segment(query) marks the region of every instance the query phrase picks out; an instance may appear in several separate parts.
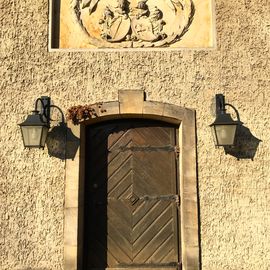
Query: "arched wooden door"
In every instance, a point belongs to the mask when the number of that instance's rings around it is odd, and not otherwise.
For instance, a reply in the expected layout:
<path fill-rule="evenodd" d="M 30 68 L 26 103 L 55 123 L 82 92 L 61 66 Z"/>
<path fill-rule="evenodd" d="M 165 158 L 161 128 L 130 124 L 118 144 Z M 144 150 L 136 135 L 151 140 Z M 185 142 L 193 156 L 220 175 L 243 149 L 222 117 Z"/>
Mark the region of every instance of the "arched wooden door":
<path fill-rule="evenodd" d="M 179 188 L 177 182 L 178 169 L 177 162 L 178 134 L 176 126 L 162 122 L 136 119 L 126 119 L 93 125 L 86 128 L 85 196 L 84 227 L 84 252 L 83 265 L 85 270 L 96 268 L 150 268 L 154 269 L 167 268 L 177 268 L 181 265 L 179 237 Z"/>

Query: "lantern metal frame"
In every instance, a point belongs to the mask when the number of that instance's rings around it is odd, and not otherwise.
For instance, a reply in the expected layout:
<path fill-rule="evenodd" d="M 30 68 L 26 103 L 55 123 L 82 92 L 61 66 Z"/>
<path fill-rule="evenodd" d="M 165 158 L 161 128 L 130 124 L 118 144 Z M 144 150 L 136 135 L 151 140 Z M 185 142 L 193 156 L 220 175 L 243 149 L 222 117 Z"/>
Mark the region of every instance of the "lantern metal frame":
<path fill-rule="evenodd" d="M 213 133 L 215 137 L 215 143 L 216 147 L 225 146 L 233 146 L 235 145 L 235 141 L 237 130 L 243 123 L 240 120 L 240 116 L 236 108 L 232 105 L 228 103 L 225 103 L 225 96 L 222 94 L 216 94 L 215 99 L 216 118 L 215 120 L 210 126 L 214 131 Z M 220 143 L 220 139 L 218 138 L 218 134 L 216 130 L 216 127 L 221 125 L 226 126 L 236 126 L 234 134 L 234 136 L 232 144 L 224 144 Z M 233 120 L 230 114 L 226 112 L 226 106 L 228 106 L 232 108 L 236 114 L 237 120 Z"/>

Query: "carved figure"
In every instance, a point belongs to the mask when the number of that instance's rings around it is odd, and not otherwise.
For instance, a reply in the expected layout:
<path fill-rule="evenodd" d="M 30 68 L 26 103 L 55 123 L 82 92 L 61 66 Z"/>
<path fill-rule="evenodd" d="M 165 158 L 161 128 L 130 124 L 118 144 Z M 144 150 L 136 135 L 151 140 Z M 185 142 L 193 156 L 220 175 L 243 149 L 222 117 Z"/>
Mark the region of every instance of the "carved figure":
<path fill-rule="evenodd" d="M 107 6 L 104 11 L 102 19 L 99 21 L 102 30 L 101 35 L 102 38 L 110 42 L 114 42 L 124 40 L 127 35 L 129 31 L 130 27 L 130 19 L 129 19 L 127 14 L 126 13 L 126 0 L 119 0 L 118 3 L 117 7 L 113 8 L 114 7 L 109 7 Z"/>
<path fill-rule="evenodd" d="M 106 7 L 104 11 L 102 19 L 100 19 L 99 24 L 100 24 L 102 29 L 101 36 L 103 39 L 107 39 L 106 40 L 111 38 L 110 33 L 110 29 L 112 25 L 115 20 L 113 12 L 111 11 L 109 7 Z"/>
<path fill-rule="evenodd" d="M 138 14 L 132 19 L 132 23 L 131 26 L 133 31 L 133 35 L 136 36 L 137 40 L 140 42 L 144 41 L 151 42 L 166 38 L 167 36 L 166 34 L 162 32 L 163 30 L 163 26 L 166 24 L 164 20 L 162 20 L 163 15 L 161 10 L 156 7 L 158 6 L 156 6 L 149 12 L 148 16 L 138 16 Z"/>
<path fill-rule="evenodd" d="M 177 11 L 176 7 L 179 6 L 177 7 L 181 7 L 182 10 L 184 10 L 185 4 L 185 0 L 165 0 L 166 4 L 174 11 L 175 14 Z"/>
<path fill-rule="evenodd" d="M 126 4 L 127 4 L 126 0 L 118 0 L 118 5 L 115 10 L 116 12 L 123 15 L 126 14 Z"/>
<path fill-rule="evenodd" d="M 128 17 L 127 12 L 126 14 L 126 9 L 127 1 L 125 0 L 118 0 L 118 4 L 114 10 L 114 13 L 116 13 L 120 15 L 124 16 L 125 19 L 129 18 Z"/>
<path fill-rule="evenodd" d="M 89 14 L 93 14 L 92 13 L 96 7 L 99 1 L 100 0 L 82 0 L 82 9 L 85 9 L 83 8 L 89 7 Z"/>
<path fill-rule="evenodd" d="M 158 38 L 162 38 L 162 39 L 166 38 L 166 34 L 162 33 L 163 27 L 166 24 L 164 20 L 162 20 L 163 15 L 162 14 L 161 10 L 160 10 L 155 6 L 153 10 L 151 11 L 149 19 L 152 25 L 152 33 Z"/>
<path fill-rule="evenodd" d="M 161 10 L 158 9 L 156 5 L 153 10 L 151 12 L 149 17 L 151 22 L 157 21 L 162 19 L 162 14 Z"/>
<path fill-rule="evenodd" d="M 139 18 L 148 16 L 149 12 L 149 9 L 147 4 L 145 3 L 149 0 L 139 0 L 136 8 L 137 9 L 137 13 L 136 18 L 139 19 Z"/>

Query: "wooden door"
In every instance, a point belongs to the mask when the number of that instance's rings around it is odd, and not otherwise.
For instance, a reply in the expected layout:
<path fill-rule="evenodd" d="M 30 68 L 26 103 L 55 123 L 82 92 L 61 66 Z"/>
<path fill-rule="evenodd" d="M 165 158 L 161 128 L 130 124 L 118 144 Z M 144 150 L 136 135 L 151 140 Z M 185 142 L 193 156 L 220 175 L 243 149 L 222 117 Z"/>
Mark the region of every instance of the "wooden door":
<path fill-rule="evenodd" d="M 153 121 L 134 120 L 115 121 L 104 124 L 88 127 L 86 134 L 86 168 L 85 191 L 84 255 L 84 269 L 101 268 L 163 268 L 178 267 L 180 262 L 179 253 L 179 213 L 178 209 L 179 201 L 177 182 L 177 161 L 175 149 L 177 142 L 176 134 L 177 128 L 171 125 Z"/>

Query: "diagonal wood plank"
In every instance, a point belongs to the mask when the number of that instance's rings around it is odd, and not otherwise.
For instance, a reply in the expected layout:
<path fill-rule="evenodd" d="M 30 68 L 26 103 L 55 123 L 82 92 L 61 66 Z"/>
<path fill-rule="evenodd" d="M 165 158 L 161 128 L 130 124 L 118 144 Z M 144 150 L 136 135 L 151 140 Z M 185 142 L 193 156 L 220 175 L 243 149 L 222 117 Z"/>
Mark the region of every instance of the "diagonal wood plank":
<path fill-rule="evenodd" d="M 150 240 L 150 242 L 148 238 L 148 241 L 144 247 L 137 253 L 133 259 L 133 262 L 138 263 L 144 263 L 148 260 L 151 260 L 151 257 L 155 251 L 166 238 L 170 237 L 173 220 L 169 219 L 165 224 L 162 224 L 161 229 L 160 231 L 155 231 L 155 234 L 151 235 Z M 171 261 L 164 261 L 163 259 L 163 262 L 169 263 L 173 262 Z M 159 259 L 156 263 L 160 263 Z M 175 257 L 175 260 L 172 261 L 175 261 L 176 259 Z"/>
<path fill-rule="evenodd" d="M 166 145 L 171 143 L 171 132 L 175 132 L 169 128 L 166 131 L 166 128 L 154 127 L 142 127 L 140 128 L 135 128 L 133 134 L 133 138 L 134 144 L 139 145 L 151 145 L 155 146 Z"/>
<path fill-rule="evenodd" d="M 172 249 L 172 246 L 171 242 L 175 239 L 173 239 L 173 235 L 168 236 L 170 237 L 165 238 L 164 242 L 157 248 L 150 258 L 146 261 L 148 263 L 157 262 L 163 262 L 163 258 L 164 258 L 170 253 Z"/>
<path fill-rule="evenodd" d="M 133 158 L 131 153 L 126 153 L 120 157 L 119 158 L 118 163 L 112 165 L 110 169 L 108 169 L 108 173 L 107 180 L 105 180 L 105 184 L 107 185 L 108 194 L 110 197 L 110 194 L 117 186 L 121 184 L 121 182 L 124 183 L 129 181 L 130 177 L 132 178 L 132 160 Z"/>
<path fill-rule="evenodd" d="M 122 227 L 116 226 L 116 225 L 114 220 L 108 219 L 108 235 L 110 235 L 110 238 L 112 242 L 114 242 L 115 245 L 118 246 L 118 249 L 121 249 L 123 253 L 124 253 L 131 259 L 133 256 L 132 249 L 132 245 L 130 245 L 130 240 L 131 236 L 130 235 L 130 231 L 127 232 L 122 229 L 125 227 L 121 226 Z M 109 245 L 107 248 L 111 253 L 112 254 L 114 254 L 115 251 Z"/>
<path fill-rule="evenodd" d="M 131 184 L 127 189 L 122 192 L 124 193 L 121 193 L 118 197 L 119 200 L 127 199 L 131 197 L 133 193 L 133 185 Z"/>
<path fill-rule="evenodd" d="M 171 213 L 169 212 L 168 207 L 170 204 L 170 202 L 163 202 L 157 201 L 155 202 L 154 203 L 154 207 L 146 211 L 145 212 L 146 208 L 141 209 L 141 210 L 143 217 L 140 221 L 135 224 L 133 224 L 133 232 L 132 230 L 133 243 L 135 243 L 139 237 L 144 237 L 144 233 L 146 233 L 153 227 L 155 227 L 155 223 L 160 219 L 165 218 L 164 216 L 164 212 L 166 212 L 169 217 L 171 217 Z M 135 218 L 134 216 L 133 220 L 133 222 Z M 147 204 L 149 204 L 148 201 Z M 149 235 L 145 236 L 148 237 L 148 236 Z"/>
<path fill-rule="evenodd" d="M 139 221 L 145 216 L 145 212 L 151 211 L 152 208 L 157 206 L 156 202 L 153 200 L 146 201 L 144 200 L 139 200 L 135 205 L 135 207 L 132 213 L 133 213 L 133 229 Z M 142 209 L 143 207 L 143 211 Z"/>
<path fill-rule="evenodd" d="M 107 238 L 107 248 L 108 252 L 110 252 L 116 258 L 120 265 L 121 264 L 130 264 L 132 261 L 132 259 L 127 255 L 125 251 L 123 251 L 123 247 L 119 246 L 112 238 L 111 235 L 108 235 Z M 114 267 L 113 265 L 109 265 L 109 267 Z"/>
<path fill-rule="evenodd" d="M 107 219 L 110 220 L 116 219 L 117 215 L 120 223 L 120 225 L 125 226 L 129 229 L 129 232 L 131 232 L 132 224 L 131 226 L 132 218 L 130 209 L 124 199 L 123 201 L 121 200 L 110 199 L 108 200 L 107 209 Z"/>
<path fill-rule="evenodd" d="M 145 253 L 149 252 L 147 251 L 146 246 L 150 247 L 149 246 L 149 243 L 153 242 L 158 232 L 163 229 L 163 228 L 172 218 L 171 212 L 169 207 L 167 207 L 156 220 L 154 220 L 148 228 L 142 230 L 140 235 L 133 243 L 133 252 L 135 257 L 140 253 Z M 142 251 L 145 250 L 145 252 Z"/>
<path fill-rule="evenodd" d="M 119 177 L 113 179 L 112 177 L 110 180 L 110 182 L 108 186 L 108 197 L 111 198 L 116 198 L 118 199 L 127 189 L 132 188 L 133 180 L 133 171 L 130 167 L 130 169 L 126 171 L 122 171 L 121 169 L 121 173 L 125 172 L 125 174 L 122 178 L 122 175 Z"/>
<path fill-rule="evenodd" d="M 161 261 L 163 263 L 170 261 L 175 261 L 175 253 L 176 253 L 174 249 L 175 248 L 172 248 Z"/>

